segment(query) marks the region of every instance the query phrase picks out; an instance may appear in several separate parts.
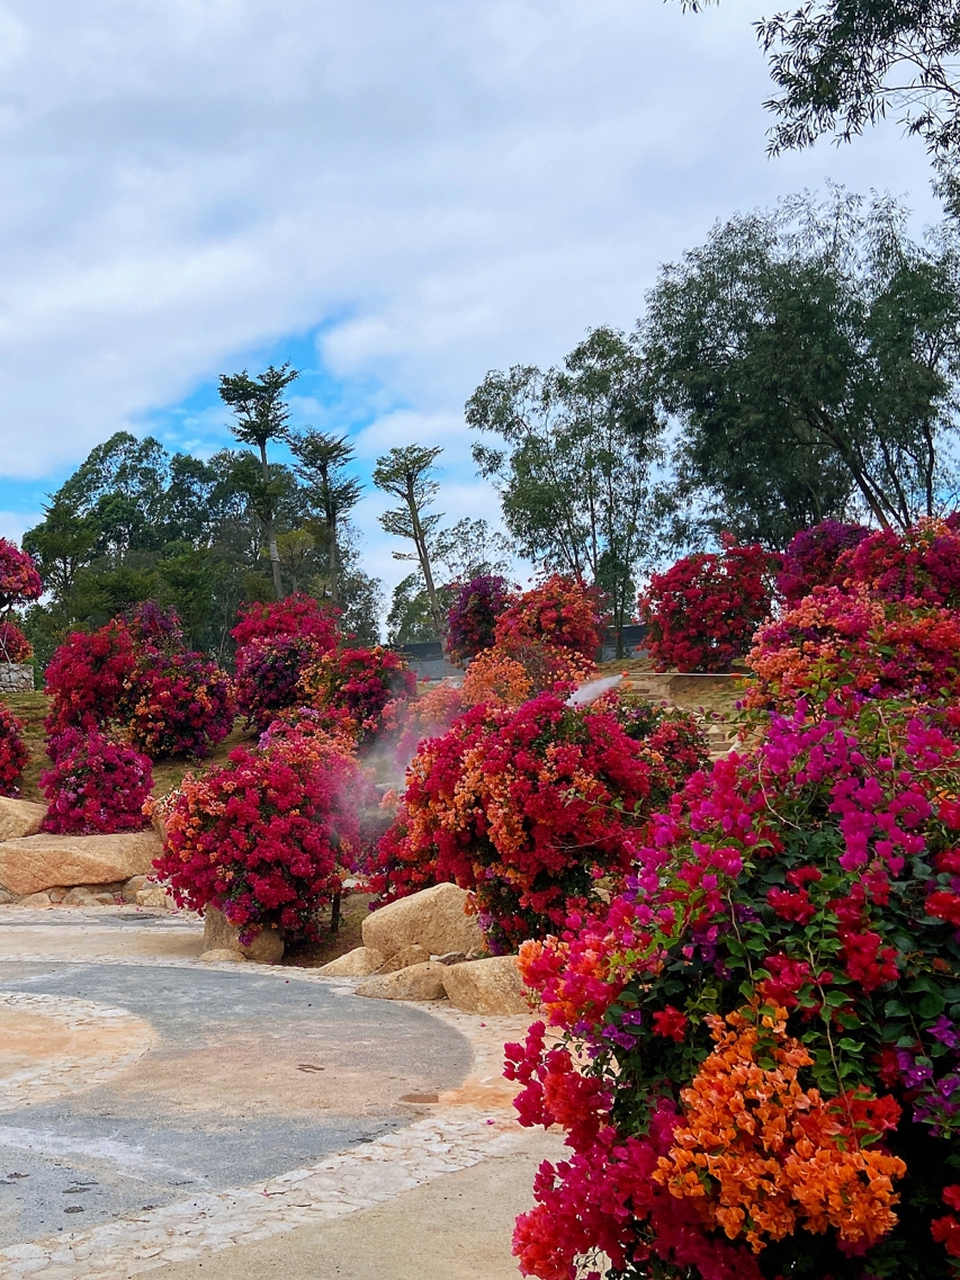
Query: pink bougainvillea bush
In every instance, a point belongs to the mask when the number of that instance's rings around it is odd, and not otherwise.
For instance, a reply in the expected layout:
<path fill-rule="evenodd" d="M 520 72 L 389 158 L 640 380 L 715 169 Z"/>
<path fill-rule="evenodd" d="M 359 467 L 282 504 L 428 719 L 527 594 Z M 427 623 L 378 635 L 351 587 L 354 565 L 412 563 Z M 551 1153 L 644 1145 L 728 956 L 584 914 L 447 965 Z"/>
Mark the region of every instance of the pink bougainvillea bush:
<path fill-rule="evenodd" d="M 960 609 L 960 534 L 955 521 L 925 519 L 902 533 L 886 530 L 873 532 L 842 557 L 841 569 L 852 582 L 865 588 L 872 594 L 889 601 L 906 601 L 917 605 Z"/>
<path fill-rule="evenodd" d="M 535 1207 L 518 1219 L 514 1247 L 523 1274 L 561 1280 L 589 1272 L 618 1280 L 776 1280 L 946 1279 L 957 1275 L 960 1237 L 960 715 L 953 701 L 923 708 L 900 700 L 828 700 L 813 716 L 803 702 L 770 721 L 762 744 L 693 775 L 681 793 L 630 840 L 633 864 L 625 889 L 600 912 L 573 911 L 557 936 L 523 946 L 520 966 L 554 1033 L 535 1023 L 525 1044 L 508 1047 L 508 1076 L 522 1085 L 517 1104 L 523 1124 L 561 1124 L 571 1151 L 564 1161 L 542 1165 L 534 1186 Z"/>
<path fill-rule="evenodd" d="M 40 787 L 48 803 L 48 810 L 42 824 L 43 831 L 67 834 L 103 834 L 143 830 L 149 821 L 142 811 L 152 789 L 151 760 L 129 745 L 114 741 L 95 730 L 79 730 L 71 727 L 52 739 L 47 747 L 53 766 L 41 775 Z"/>
<path fill-rule="evenodd" d="M 4 703 L 0 700 L 0 795 L 14 798 L 18 795 L 21 778 L 29 758 L 29 754 L 23 740 L 24 725 L 9 709 Z"/>
<path fill-rule="evenodd" d="M 124 619 L 115 619 L 92 634 L 73 632 L 57 650 L 46 672 L 46 690 L 51 703 L 45 726 L 51 737 L 70 727 L 105 729 L 128 736 L 135 745 L 155 759 L 169 755 L 205 756 L 229 734 L 237 711 L 231 679 L 211 661 L 196 652 L 186 650 L 176 615 L 147 602 Z"/>
<path fill-rule="evenodd" d="M 33 648 L 23 631 L 15 624 L 9 621 L 2 621 L 0 625 L 0 662 L 21 663 L 28 663 L 33 655 Z"/>
<path fill-rule="evenodd" d="M 552 649 L 566 650 L 592 662 L 602 641 L 604 621 L 598 589 L 587 586 L 576 579 L 557 574 L 549 577 L 541 584 L 523 593 L 498 616 L 494 629 L 494 642 L 499 649 L 509 654 L 520 655 L 528 647 L 548 646 Z"/>
<path fill-rule="evenodd" d="M 786 548 L 776 581 L 777 591 L 787 606 L 793 606 L 819 586 L 842 586 L 850 571 L 844 553 L 855 549 L 871 532 L 864 526 L 832 520 L 827 520 L 810 528 L 798 532 Z"/>
<path fill-rule="evenodd" d="M 455 661 L 468 661 L 485 649 L 492 647 L 495 641 L 495 629 L 497 621 L 514 600 L 516 592 L 510 588 L 506 579 L 498 575 L 480 575 L 460 587 L 448 615 L 448 654 Z"/>
<path fill-rule="evenodd" d="M 43 591 L 42 581 L 31 557 L 6 539 L 0 537 L 0 610 L 7 610 L 11 605 L 38 599 Z"/>
<path fill-rule="evenodd" d="M 239 622 L 231 633 L 236 643 L 236 685 L 239 708 L 250 723 L 263 732 L 276 712 L 295 705 L 299 699 L 299 682 L 307 667 L 337 647 L 338 635 L 335 618 L 315 600 L 303 595 L 296 595 L 271 604 L 253 604 L 242 609 Z"/>
<path fill-rule="evenodd" d="M 595 901 L 603 878 L 623 875 L 631 859 L 629 834 L 649 815 L 652 799 L 668 796 L 674 788 L 661 754 L 625 733 L 615 715 L 603 708 L 574 709 L 552 694 L 544 694 L 515 709 L 476 706 L 457 720 L 446 734 L 423 742 L 408 771 L 405 790 L 394 825 L 382 839 L 373 887 L 385 901 L 445 879 L 474 890 L 484 929 L 493 948 L 508 951 L 525 938 L 541 935 L 560 926 L 572 901 Z"/>
<path fill-rule="evenodd" d="M 345 711 L 355 725 L 359 744 L 368 747 L 381 735 L 385 727 L 384 715 L 389 706 L 391 715 L 396 716 L 396 703 L 411 699 L 416 693 L 416 678 L 400 654 L 378 646 L 371 649 L 358 648 L 336 650 L 319 659 L 306 668 L 301 679 L 300 690 L 302 699 L 317 710 L 338 709 Z"/>
<path fill-rule="evenodd" d="M 699 671 L 723 672 L 729 670 L 733 661 L 745 655 L 758 625 L 769 615 L 773 599 L 774 579 L 781 558 L 758 545 L 738 546 L 728 536 L 720 553 L 699 553 L 681 559 L 663 574 L 653 574 L 648 589 L 639 598 L 640 615 L 648 628 L 647 645 L 658 670 L 674 668 L 682 672 Z"/>
<path fill-rule="evenodd" d="M 358 762 L 343 751 L 341 744 L 310 733 L 281 735 L 264 753 L 239 748 L 231 753 L 228 766 L 197 777 L 189 775 L 161 807 L 167 832 L 164 853 L 155 864 L 160 875 L 170 882 L 176 901 L 201 911 L 210 906 L 220 910 L 247 940 L 271 925 L 303 937 L 316 937 L 318 909 L 342 889 L 342 877 L 360 857 L 362 842 L 359 807 L 370 786 Z"/>

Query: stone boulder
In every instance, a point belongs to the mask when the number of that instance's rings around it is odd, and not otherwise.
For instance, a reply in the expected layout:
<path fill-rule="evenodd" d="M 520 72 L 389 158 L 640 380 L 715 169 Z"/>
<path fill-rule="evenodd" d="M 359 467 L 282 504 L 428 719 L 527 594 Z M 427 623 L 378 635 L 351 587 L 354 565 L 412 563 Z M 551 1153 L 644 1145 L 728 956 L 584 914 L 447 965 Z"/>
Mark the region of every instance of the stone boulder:
<path fill-rule="evenodd" d="M 239 939 L 240 929 L 230 923 L 221 911 L 208 906 L 204 912 L 204 931 L 203 946 L 204 952 L 225 950 L 238 953 L 251 961 L 267 964 L 277 963 L 282 957 L 284 949 L 283 935 L 279 929 L 264 929 L 248 944 L 241 944 Z"/>
<path fill-rule="evenodd" d="M 406 947 L 417 944 L 432 955 L 458 951 L 466 953 L 485 951 L 485 943 L 475 915 L 465 913 L 470 894 L 453 884 L 443 883 L 398 900 L 378 909 L 363 920 L 362 931 L 364 945 L 380 951 L 389 959 Z"/>
<path fill-rule="evenodd" d="M 431 953 L 417 943 L 403 948 L 384 962 L 377 971 L 382 974 L 392 973 L 411 966 L 424 963 L 431 960 Z"/>
<path fill-rule="evenodd" d="M 435 962 L 428 961 L 387 974 L 377 974 L 367 979 L 357 987 L 356 994 L 364 997 L 395 1000 L 429 1000 L 442 999 L 445 993 L 443 979 L 448 970 Z"/>
<path fill-rule="evenodd" d="M 366 977 L 378 971 L 384 962 L 384 955 L 379 951 L 365 947 L 358 947 L 319 968 L 318 973 L 330 977 Z"/>
<path fill-rule="evenodd" d="M 175 909 L 176 904 L 165 885 L 152 882 L 145 878 L 142 886 L 133 892 L 133 900 L 139 907 L 159 908 L 171 910 Z"/>
<path fill-rule="evenodd" d="M 443 980 L 445 992 L 453 1005 L 467 1012 L 489 1015 L 530 1013 L 530 1007 L 523 995 L 524 989 L 515 956 L 498 956 L 454 965 L 443 968 Z"/>
<path fill-rule="evenodd" d="M 41 824 L 47 812 L 46 805 L 0 796 L 0 842 L 39 834 Z"/>
<path fill-rule="evenodd" d="M 201 961 L 209 963 L 220 962 L 227 962 L 242 963 L 244 959 L 243 955 L 239 951 L 235 951 L 224 948 L 219 948 L 202 952 L 200 959 Z"/>
<path fill-rule="evenodd" d="M 104 885 L 127 880 L 135 875 L 149 873 L 154 859 L 160 856 L 162 849 L 160 839 L 152 829 L 143 832 L 84 836 L 39 834 L 0 842 L 0 885 L 16 895 L 30 895 L 55 886 Z"/>

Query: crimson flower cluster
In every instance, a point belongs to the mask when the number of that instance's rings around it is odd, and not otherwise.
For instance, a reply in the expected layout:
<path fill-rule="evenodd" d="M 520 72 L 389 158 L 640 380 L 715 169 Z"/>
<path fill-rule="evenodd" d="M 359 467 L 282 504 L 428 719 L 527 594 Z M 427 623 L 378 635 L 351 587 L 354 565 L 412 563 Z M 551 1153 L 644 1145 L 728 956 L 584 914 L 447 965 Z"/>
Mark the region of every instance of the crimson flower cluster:
<path fill-rule="evenodd" d="M 960 715 L 953 701 L 921 708 L 907 701 L 830 699 L 821 707 L 797 703 L 789 715 L 774 715 L 758 745 L 696 774 L 642 832 L 628 834 L 634 862 L 625 888 L 600 915 L 572 911 L 560 937 L 523 946 L 520 965 L 561 1041 L 547 1041 L 543 1023 L 509 1053 L 508 1075 L 524 1086 L 518 1104 L 523 1124 L 559 1123 L 567 1130 L 570 1158 L 542 1166 L 534 1188 L 537 1206 L 519 1219 L 514 1246 L 523 1272 L 547 1280 L 571 1280 L 580 1262 L 599 1249 L 614 1262 L 608 1276 L 770 1280 L 786 1275 L 849 1279 L 955 1277 L 960 1221 L 942 1208 L 956 1209 L 960 1115 Z"/>
<path fill-rule="evenodd" d="M 853 550 L 869 536 L 871 531 L 864 526 L 832 520 L 826 520 L 795 535 L 783 554 L 782 565 L 776 580 L 777 592 L 788 606 L 793 606 L 819 586 L 842 586 L 849 571 L 844 553 Z"/>
<path fill-rule="evenodd" d="M 33 655 L 33 648 L 23 631 L 15 624 L 9 621 L 2 621 L 0 625 L 0 660 L 12 663 L 24 663 L 29 662 Z"/>
<path fill-rule="evenodd" d="M 48 802 L 48 810 L 42 824 L 43 831 L 67 834 L 104 834 L 141 830 L 149 824 L 143 810 L 152 788 L 151 760 L 127 744 L 119 743 L 96 731 L 70 728 L 51 740 L 47 748 L 53 765 L 40 776 L 40 787 Z"/>
<path fill-rule="evenodd" d="M 727 535 L 721 553 L 700 553 L 683 558 L 662 574 L 652 574 L 649 586 L 639 599 L 640 614 L 648 629 L 647 643 L 651 656 L 661 671 L 674 666 L 679 671 L 727 671 L 734 660 L 745 655 L 757 626 L 768 616 L 772 605 L 774 577 L 781 558 L 758 545 L 739 546 Z"/>
<path fill-rule="evenodd" d="M 860 541 L 854 549 L 843 556 L 841 569 L 853 583 L 863 585 L 872 594 L 888 601 L 904 601 L 919 606 L 960 609 L 960 533 L 954 520 L 925 519 L 901 533 L 891 530 L 876 531 Z"/>
<path fill-rule="evenodd" d="M 19 792 L 19 784 L 29 758 L 29 754 L 22 738 L 24 725 L 9 709 L 4 703 L 0 700 L 0 796 L 17 796 Z"/>
<path fill-rule="evenodd" d="M 495 624 L 514 599 L 514 593 L 506 579 L 499 575 L 480 575 L 460 587 L 448 615 L 448 652 L 455 661 L 467 661 L 495 643 Z"/>
<path fill-rule="evenodd" d="M 359 811 L 371 787 L 357 761 L 343 751 L 341 743 L 313 734 L 280 736 L 266 751 L 234 750 L 227 766 L 198 777 L 186 776 L 179 789 L 160 806 L 166 830 L 165 851 L 155 864 L 159 874 L 170 882 L 175 900 L 202 912 L 208 905 L 222 911 L 248 941 L 266 927 L 279 927 L 294 935 L 316 937 L 318 909 L 342 889 L 342 875 L 353 868 L 361 853 L 362 839 Z"/>
<path fill-rule="evenodd" d="M 0 610 L 8 609 L 14 603 L 38 599 L 43 591 L 42 581 L 31 557 L 5 538 L 0 538 Z"/>
<path fill-rule="evenodd" d="M 256 603 L 241 610 L 240 620 L 231 633 L 236 643 L 236 686 L 239 709 L 261 733 L 265 730 L 276 712 L 297 704 L 299 682 L 306 668 L 337 646 L 338 634 L 334 617 L 315 600 L 303 595 L 294 595 L 282 601 L 269 604 Z"/>
<path fill-rule="evenodd" d="M 604 623 L 599 590 L 587 586 L 577 579 L 556 573 L 515 599 L 497 618 L 494 630 L 494 642 L 498 648 L 509 654 L 542 645 L 576 654 L 592 660 L 601 644 Z"/>
<path fill-rule="evenodd" d="M 388 707 L 395 711 L 395 703 L 414 697 L 416 690 L 416 677 L 400 654 L 376 645 L 373 649 L 340 649 L 329 653 L 306 668 L 301 679 L 300 691 L 303 699 L 317 710 L 341 709 L 347 713 L 356 728 L 357 740 L 360 746 L 368 746 L 383 733 L 385 712 Z"/>

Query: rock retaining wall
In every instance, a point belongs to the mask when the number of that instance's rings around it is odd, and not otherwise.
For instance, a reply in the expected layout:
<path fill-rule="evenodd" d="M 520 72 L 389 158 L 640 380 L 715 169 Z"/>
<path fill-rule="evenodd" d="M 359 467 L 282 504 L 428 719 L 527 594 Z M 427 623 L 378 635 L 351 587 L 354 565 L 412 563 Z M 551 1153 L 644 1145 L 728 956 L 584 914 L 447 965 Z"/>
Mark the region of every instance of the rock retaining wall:
<path fill-rule="evenodd" d="M 12 663 L 0 661 L 0 694 L 7 693 L 34 692 L 34 667 L 28 663 Z"/>

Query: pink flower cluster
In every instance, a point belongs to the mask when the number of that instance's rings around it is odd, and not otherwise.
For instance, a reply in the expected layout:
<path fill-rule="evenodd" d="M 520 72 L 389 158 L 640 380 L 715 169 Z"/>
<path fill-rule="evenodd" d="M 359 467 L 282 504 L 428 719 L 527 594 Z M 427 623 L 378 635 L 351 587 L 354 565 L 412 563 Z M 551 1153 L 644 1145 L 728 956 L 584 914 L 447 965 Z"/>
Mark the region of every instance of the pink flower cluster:
<path fill-rule="evenodd" d="M 43 831 L 67 834 L 104 834 L 141 830 L 149 824 L 143 810 L 152 788 L 152 771 L 150 759 L 128 745 L 114 741 L 96 731 L 70 728 L 51 740 L 47 749 L 53 762 L 52 768 L 41 775 L 40 787 L 48 802 L 48 810 L 42 824 Z"/>

